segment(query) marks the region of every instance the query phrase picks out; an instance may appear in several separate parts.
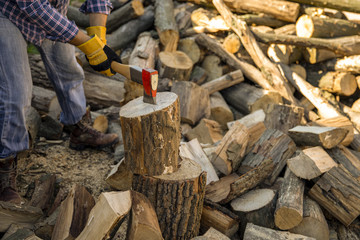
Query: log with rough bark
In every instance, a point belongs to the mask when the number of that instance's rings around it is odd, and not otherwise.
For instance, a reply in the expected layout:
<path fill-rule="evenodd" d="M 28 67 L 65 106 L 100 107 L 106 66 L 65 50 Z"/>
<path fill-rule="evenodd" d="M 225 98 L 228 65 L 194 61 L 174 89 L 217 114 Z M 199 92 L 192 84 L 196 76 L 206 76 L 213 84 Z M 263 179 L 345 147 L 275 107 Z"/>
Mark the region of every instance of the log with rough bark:
<path fill-rule="evenodd" d="M 207 90 L 206 90 L 194 83 L 185 81 L 179 81 L 174 83 L 171 89 L 172 92 L 178 95 L 180 103 L 180 109 L 181 121 L 185 123 L 190 123 L 188 124 L 194 125 L 198 122 L 204 117 L 209 118 L 211 113 L 210 108 L 210 99 Z"/>
<path fill-rule="evenodd" d="M 248 144 L 249 136 L 248 132 L 247 127 L 238 122 L 237 121 L 225 135 L 217 147 L 213 158 L 211 161 L 218 170 L 224 174 L 228 175 L 233 172 L 234 172 L 238 169 L 245 154 L 246 149 Z"/>
<path fill-rule="evenodd" d="M 255 189 L 257 190 L 252 190 L 241 196 L 231 201 L 231 207 L 233 211 L 239 215 L 241 222 L 245 226 L 248 222 L 264 227 L 271 228 L 275 228 L 274 219 L 274 212 L 277 198 L 276 191 L 269 189 Z"/>
<path fill-rule="evenodd" d="M 274 220 L 275 224 L 279 229 L 283 230 L 287 230 L 296 227 L 302 221 L 303 217 L 303 202 L 305 182 L 299 178 L 287 168 L 284 176 L 284 180 L 280 188 L 279 195 L 277 202 L 274 216 Z"/>
<path fill-rule="evenodd" d="M 332 38 L 344 36 L 358 35 L 360 32 L 360 27 L 358 24 L 342 19 L 329 18 L 319 17 L 314 17 L 307 15 L 302 15 L 297 21 L 296 26 L 296 30 L 297 36 L 301 37 L 312 38 L 310 37 L 319 38 Z"/>
<path fill-rule="evenodd" d="M 137 38 L 139 34 L 149 29 L 153 26 L 154 18 L 154 6 L 149 6 L 144 9 L 144 14 L 139 17 L 124 24 L 116 30 L 107 36 L 107 45 L 114 50 L 118 50 L 123 48 L 133 41 Z"/>
<path fill-rule="evenodd" d="M 93 208 L 92 208 L 87 221 L 85 227 L 78 237 L 77 240 L 84 240 L 89 239 L 100 240 L 105 238 L 113 233 L 115 233 L 122 219 L 128 214 L 131 209 L 132 203 L 131 194 L 129 190 L 124 192 L 105 192 L 100 195 L 98 200 Z"/>
<path fill-rule="evenodd" d="M 131 190 L 131 199 L 132 203 L 131 210 L 131 217 L 129 225 L 129 231 L 128 229 L 127 239 L 132 240 L 145 240 L 150 239 L 159 240 L 163 240 L 163 239 L 157 217 L 154 209 L 150 202 L 143 194 Z"/>
<path fill-rule="evenodd" d="M 318 147 L 307 148 L 299 152 L 299 155 L 296 156 L 287 160 L 287 164 L 289 169 L 298 177 L 304 179 L 310 180 L 315 178 L 328 171 L 333 167 L 337 167 L 337 163 L 329 155 L 323 148 L 318 146 Z"/>
<path fill-rule="evenodd" d="M 86 188 L 80 185 L 75 185 L 71 190 L 68 195 L 66 199 L 62 202 L 54 229 L 52 235 L 51 239 L 58 240 L 66 239 L 68 238 L 73 239 L 78 237 L 86 225 L 90 211 L 95 206 L 95 201 L 91 194 L 86 190 Z"/>
<path fill-rule="evenodd" d="M 242 43 L 254 62 L 258 68 L 262 69 L 262 73 L 264 76 L 280 94 L 291 102 L 296 105 L 298 101 L 295 98 L 292 93 L 288 82 L 285 77 L 281 75 L 281 73 L 274 63 L 269 60 L 263 53 L 246 23 L 243 21 L 236 19 L 230 10 L 227 8 L 222 0 L 212 0 L 213 3 L 225 21 L 231 28 L 240 38 Z"/>
<path fill-rule="evenodd" d="M 33 193 L 32 197 L 29 203 L 30 206 L 37 207 L 41 209 L 46 212 L 50 207 L 50 201 L 54 194 L 55 187 L 56 177 L 55 175 L 47 174 L 42 176 L 39 179 L 35 180 L 35 189 Z"/>
<path fill-rule="evenodd" d="M 137 66 L 141 68 L 146 68 L 155 69 L 155 49 L 157 48 L 158 44 L 156 40 L 152 38 L 150 32 L 142 32 L 138 37 L 136 43 L 132 52 L 129 59 L 129 65 L 133 65 Z M 138 97 L 143 96 L 144 92 L 144 87 L 140 84 L 130 80 L 126 79 L 124 82 L 124 87 L 126 91 L 125 94 L 125 98 L 124 102 L 126 103 Z"/>
<path fill-rule="evenodd" d="M 168 52 L 176 51 L 179 39 L 179 34 L 174 14 L 174 5 L 173 1 L 169 0 L 156 0 L 155 3 L 155 27 L 158 33 L 161 42 L 164 47 L 164 51 Z"/>
<path fill-rule="evenodd" d="M 344 96 L 349 96 L 353 94 L 354 94 L 358 87 L 355 78 L 355 76 L 347 72 L 341 72 L 335 71 L 337 72 L 328 71 L 325 75 L 321 77 L 318 84 L 319 88 L 330 92 L 333 93 Z"/>
<path fill-rule="evenodd" d="M 294 140 L 296 144 L 304 146 L 321 146 L 327 149 L 333 148 L 342 142 L 347 134 L 347 130 L 340 128 L 332 127 L 310 126 L 296 126 L 288 131 L 290 137 Z"/>
<path fill-rule="evenodd" d="M 280 231 L 262 227 L 255 225 L 251 223 L 248 223 L 244 234 L 244 240 L 271 240 L 275 239 L 280 240 L 315 240 L 315 238 L 309 237 L 303 235 L 291 233 L 286 231 Z"/>
<path fill-rule="evenodd" d="M 355 74 L 360 74 L 360 55 L 351 55 L 353 56 L 348 56 L 343 58 L 339 58 L 331 60 L 326 63 L 327 68 L 333 70 L 345 72 L 349 72 Z"/>
<path fill-rule="evenodd" d="M 293 140 L 289 136 L 278 130 L 274 129 L 267 129 L 258 141 L 247 155 L 243 161 L 238 171 L 238 174 L 246 173 L 250 170 L 262 168 L 263 164 L 265 168 L 268 159 L 273 164 L 273 171 L 269 172 L 267 176 L 262 176 L 262 178 L 267 179 L 266 183 L 272 185 L 283 169 L 285 167 L 287 159 L 291 157 L 296 151 L 296 146 Z"/>
<path fill-rule="evenodd" d="M 336 231 L 337 231 L 337 238 L 335 239 L 344 240 L 359 240 L 360 238 L 360 232 L 359 221 L 357 220 L 356 219 L 354 223 L 354 227 L 352 223 L 351 225 L 347 227 L 342 224 L 338 224 Z"/>
<path fill-rule="evenodd" d="M 278 92 L 265 90 L 254 86 L 247 83 L 241 83 L 229 88 L 225 89 L 221 92 L 225 100 L 232 106 L 236 109 L 243 113 L 248 114 L 254 111 L 261 109 L 266 109 L 269 104 L 273 103 L 275 104 L 282 103 L 282 99 L 280 94 Z"/>
<path fill-rule="evenodd" d="M 269 104 L 264 110 L 266 117 L 264 122 L 265 126 L 269 129 L 277 129 L 287 134 L 288 130 L 300 124 L 304 116 L 304 110 L 302 107 L 298 107 L 290 105 L 282 104 Z"/>
<path fill-rule="evenodd" d="M 305 236 L 312 237 L 318 240 L 329 240 L 329 228 L 327 222 L 321 209 L 319 205 L 314 201 L 309 198 L 310 197 L 305 196 L 304 201 L 303 215 L 303 219 L 300 224 L 293 228 L 289 230 L 291 233 L 300 234 Z"/>
<path fill-rule="evenodd" d="M 223 130 L 227 130 L 227 123 L 233 121 L 234 119 L 234 115 L 230 108 L 223 97 L 222 96 L 220 92 L 216 92 L 210 95 L 210 100 L 211 118 L 218 122 L 221 126 Z"/>
<path fill-rule="evenodd" d="M 356 179 L 341 165 L 333 168 L 322 176 L 315 184 L 310 190 L 308 194 L 313 199 L 329 212 L 333 216 L 336 218 L 346 226 L 350 225 L 360 214 L 360 208 L 359 204 L 360 200 L 360 182 Z"/>
<path fill-rule="evenodd" d="M 313 126 L 318 126 L 333 127 L 337 127 L 342 128 L 347 130 L 348 132 L 345 138 L 341 143 L 342 145 L 347 146 L 353 141 L 354 137 L 354 128 L 351 122 L 347 117 L 343 116 L 339 116 L 339 117 L 330 118 L 320 119 L 313 122 L 308 123 L 308 125 Z"/>
<path fill-rule="evenodd" d="M 343 10 L 351 12 L 355 12 L 360 13 L 360 3 L 357 1 L 348 1 L 328 0 L 291 0 L 291 1 L 303 4 L 314 5 L 312 6 L 322 7 L 331 8 L 339 10 Z"/>
<path fill-rule="evenodd" d="M 43 216 L 41 209 L 37 207 L 27 206 L 21 205 L 23 206 L 16 205 L 11 203 L 0 201 L 0 232 L 4 232 L 9 228 L 11 224 L 15 224 L 23 226 L 28 228 L 32 228 L 35 223 Z"/>
<path fill-rule="evenodd" d="M 325 61 L 327 60 L 336 58 L 338 56 L 342 56 L 341 54 L 337 54 L 333 51 L 326 49 L 311 48 L 307 47 L 302 49 L 302 53 L 303 59 L 307 62 L 311 64 L 314 64 Z"/>
<path fill-rule="evenodd" d="M 143 193 L 150 201 L 154 207 L 156 212 L 164 239 L 189 239 L 198 235 L 200 224 L 200 220 L 203 204 L 206 180 L 206 173 L 201 171 L 201 166 L 190 160 L 183 160 L 180 164 L 179 169 L 174 173 L 155 176 L 134 175 L 133 184 L 133 190 Z"/>
<path fill-rule="evenodd" d="M 208 90 L 209 94 L 212 94 L 216 92 L 230 87 L 236 84 L 240 83 L 244 81 L 244 77 L 241 70 L 238 70 L 231 72 L 220 77 L 207 82 L 201 85 L 204 88 Z"/>
<path fill-rule="evenodd" d="M 198 125 L 197 125 L 192 129 L 186 132 L 185 137 L 190 140 L 197 139 L 200 143 L 207 144 L 213 144 L 219 141 L 223 138 L 223 131 L 220 126 L 218 122 L 208 119 L 205 118 L 201 119 Z"/>
<path fill-rule="evenodd" d="M 37 110 L 42 113 L 43 113 L 47 114 L 55 119 L 59 117 L 61 110 L 56 94 L 54 91 L 43 88 L 44 87 L 33 86 L 32 97 L 31 105 Z"/>
<path fill-rule="evenodd" d="M 203 232 L 209 229 L 213 228 L 220 232 L 228 237 L 232 237 L 239 229 L 239 220 L 237 216 L 228 209 L 220 205 L 207 200 L 205 200 L 202 212 L 201 221 L 201 229 Z"/>
<path fill-rule="evenodd" d="M 210 184 L 211 182 L 215 182 L 219 180 L 213 165 L 205 154 L 198 140 L 194 139 L 186 143 L 182 143 L 180 146 L 179 151 L 179 156 L 183 159 L 189 159 L 197 163 L 201 166 L 202 171 L 204 171 L 207 173 L 207 177 L 206 184 Z"/>
<path fill-rule="evenodd" d="M 317 38 L 307 38 L 289 35 L 279 34 L 265 33 L 257 32 L 253 32 L 257 40 L 263 43 L 273 43 L 291 45 L 295 45 L 300 47 L 317 48 L 326 49 L 334 52 L 337 54 L 345 56 L 349 56 L 353 55 L 360 54 L 360 48 L 359 50 L 360 41 L 360 37 L 356 35 L 352 36 L 342 37 L 329 39 Z"/>
<path fill-rule="evenodd" d="M 167 52 L 163 51 L 164 52 L 160 52 L 158 61 L 159 77 L 162 78 L 167 78 L 172 80 L 183 81 L 188 81 L 190 77 L 192 70 L 193 66 L 193 62 L 192 61 L 184 52 L 178 51 Z"/>
<path fill-rule="evenodd" d="M 120 118 L 124 144 L 125 152 L 125 163 L 129 170 L 137 174 L 146 174 L 151 176 L 174 172 L 178 166 L 178 148 L 180 141 L 180 114 L 179 99 L 176 94 L 169 92 L 157 93 L 157 104 L 153 105 L 143 102 L 143 96 L 131 101 L 121 108 L 120 113 Z"/>

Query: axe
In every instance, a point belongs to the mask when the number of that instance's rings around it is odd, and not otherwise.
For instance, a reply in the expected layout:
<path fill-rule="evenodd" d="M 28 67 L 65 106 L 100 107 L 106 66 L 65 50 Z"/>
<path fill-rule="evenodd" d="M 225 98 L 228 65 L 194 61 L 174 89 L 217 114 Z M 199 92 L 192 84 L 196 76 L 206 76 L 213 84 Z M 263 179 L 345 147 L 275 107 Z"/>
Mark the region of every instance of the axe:
<path fill-rule="evenodd" d="M 144 93 L 143 100 L 145 103 L 156 104 L 156 97 L 158 82 L 158 73 L 156 70 L 147 68 L 141 68 L 137 66 L 133 65 L 126 65 L 113 61 L 111 64 L 111 68 L 116 72 L 122 75 L 128 79 L 137 83 L 142 84 L 144 89 Z"/>

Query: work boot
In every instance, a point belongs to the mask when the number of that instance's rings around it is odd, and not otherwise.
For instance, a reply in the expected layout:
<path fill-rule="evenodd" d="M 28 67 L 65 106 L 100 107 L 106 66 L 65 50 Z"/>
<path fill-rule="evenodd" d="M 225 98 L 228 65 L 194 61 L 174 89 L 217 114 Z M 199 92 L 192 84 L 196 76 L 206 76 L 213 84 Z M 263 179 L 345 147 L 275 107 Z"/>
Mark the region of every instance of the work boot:
<path fill-rule="evenodd" d="M 118 143 L 119 139 L 117 134 L 105 134 L 95 129 L 91 126 L 91 117 L 89 111 L 88 111 L 79 122 L 74 125 L 70 135 L 70 145 L 69 143 L 70 148 L 77 150 L 82 150 L 87 147 L 100 149 Z"/>
<path fill-rule="evenodd" d="M 22 200 L 20 196 L 17 192 L 16 185 L 17 165 L 17 161 L 16 157 L 9 157 L 4 159 L 0 159 L 0 201 L 12 202 L 13 203 L 17 204 L 21 204 Z"/>

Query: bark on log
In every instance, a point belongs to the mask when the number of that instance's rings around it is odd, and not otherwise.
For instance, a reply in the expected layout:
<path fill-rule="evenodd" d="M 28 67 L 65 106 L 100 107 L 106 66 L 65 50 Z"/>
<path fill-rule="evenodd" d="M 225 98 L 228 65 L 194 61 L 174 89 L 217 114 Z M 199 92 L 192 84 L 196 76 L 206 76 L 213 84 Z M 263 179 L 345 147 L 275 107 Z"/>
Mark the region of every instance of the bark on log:
<path fill-rule="evenodd" d="M 217 92 L 214 93 L 210 95 L 210 100 L 211 118 L 218 122 L 221 126 L 222 129 L 225 130 L 227 129 L 227 123 L 232 121 L 234 120 L 234 116 L 230 108 L 223 97 L 222 97 L 221 93 Z"/>
<path fill-rule="evenodd" d="M 328 69 L 345 72 L 350 72 L 354 74 L 360 74 L 360 55 L 355 55 L 357 53 L 354 53 L 354 55 L 346 57 L 342 58 L 335 59 L 327 62 L 326 65 Z"/>
<path fill-rule="evenodd" d="M 357 84 L 355 78 L 355 76 L 349 73 L 345 72 L 328 72 L 323 76 L 322 76 L 319 82 L 319 88 L 330 92 L 333 93 L 344 96 L 350 96 L 356 92 L 357 88 Z"/>
<path fill-rule="evenodd" d="M 164 51 L 168 52 L 176 51 L 179 39 L 179 34 L 176 23 L 174 13 L 174 6 L 173 1 L 169 0 L 156 0 L 155 3 L 155 27 L 159 35 L 160 41 L 164 47 Z"/>
<path fill-rule="evenodd" d="M 302 53 L 300 49 L 296 46 L 280 44 L 271 44 L 268 49 L 267 52 L 268 57 L 274 62 L 280 62 L 288 65 L 292 63 L 296 62 L 300 60 L 302 56 Z"/>
<path fill-rule="evenodd" d="M 327 18 L 316 17 L 312 17 L 308 15 L 303 15 L 296 21 L 296 30 L 297 36 L 301 37 L 312 38 L 310 37 L 319 38 L 333 38 L 337 37 L 354 35 L 358 35 L 360 31 L 360 26 L 357 24 L 343 19 Z"/>
<path fill-rule="evenodd" d="M 347 170 L 341 165 L 333 168 L 322 176 L 311 189 L 309 192 L 309 196 L 317 202 L 331 214 L 346 226 L 350 225 L 360 214 L 360 208 L 359 204 L 360 198 L 360 184 L 358 180 L 351 176 Z"/>
<path fill-rule="evenodd" d="M 297 101 L 294 97 L 291 91 L 288 83 L 285 77 L 281 75 L 279 70 L 274 63 L 273 63 L 264 55 L 249 28 L 244 21 L 237 20 L 231 12 L 225 5 L 222 0 L 213 0 L 213 3 L 226 22 L 232 29 L 240 38 L 242 43 L 249 54 L 252 58 L 258 68 L 262 69 L 264 77 L 268 79 L 269 83 L 271 83 L 276 90 L 285 98 L 296 105 Z"/>
<path fill-rule="evenodd" d="M 156 240 L 163 240 L 163 239 L 157 217 L 154 209 L 150 202 L 143 194 L 131 190 L 132 207 L 131 205 L 131 218 L 128 232 L 127 239 L 132 240 L 145 240 L 149 239 Z"/>
<path fill-rule="evenodd" d="M 50 201 L 54 194 L 56 178 L 56 177 L 57 176 L 48 174 L 40 177 L 39 179 L 35 180 L 35 189 L 33 193 L 32 197 L 29 203 L 30 206 L 37 207 L 41 209 L 46 212 L 49 210 L 50 206 Z"/>
<path fill-rule="evenodd" d="M 204 88 L 208 90 L 209 94 L 209 95 L 227 88 L 244 81 L 244 77 L 241 70 L 237 70 L 232 72 L 231 72 L 220 77 L 207 82 L 201 85 Z"/>
<path fill-rule="evenodd" d="M 55 92 L 41 87 L 35 86 L 33 86 L 32 97 L 31 105 L 37 110 L 41 113 L 46 114 L 47 114 L 57 120 L 59 116 L 61 111 L 61 107 L 60 106 Z"/>
<path fill-rule="evenodd" d="M 207 91 L 194 83 L 185 81 L 179 81 L 175 82 L 171 89 L 171 91 L 175 93 L 179 96 L 181 121 L 185 123 L 190 123 L 188 124 L 194 125 L 198 122 L 204 117 L 209 118 L 211 113 L 210 110 L 210 99 Z"/>
<path fill-rule="evenodd" d="M 268 105 L 273 103 L 275 104 L 282 103 L 282 98 L 278 92 L 261 89 L 246 83 L 241 83 L 222 91 L 221 92 L 226 101 L 232 106 L 236 109 L 245 114 L 249 114 L 250 113 L 260 109 L 266 109 Z"/>
<path fill-rule="evenodd" d="M 292 2 L 296 2 L 298 3 L 311 5 L 319 7 L 333 8 L 333 9 L 349 11 L 350 12 L 355 12 L 360 13 L 360 3 L 356 1 L 348 1 L 328 0 L 291 0 Z"/>
<path fill-rule="evenodd" d="M 315 178 L 328 171 L 333 167 L 337 167 L 337 164 L 322 147 L 313 147 L 309 148 L 303 150 L 298 153 L 300 154 L 296 156 L 287 160 L 287 165 L 290 170 L 298 177 L 304 179 L 310 180 Z"/>
<path fill-rule="evenodd" d="M 293 228 L 289 230 L 292 233 L 298 234 L 314 238 L 318 240 L 329 240 L 329 228 L 327 222 L 319 205 L 314 201 L 307 197 L 305 197 L 304 202 L 303 219 L 300 224 Z"/>
<path fill-rule="evenodd" d="M 134 190 L 144 194 L 150 201 L 154 207 L 159 221 L 159 223 L 164 239 L 189 239 L 198 235 L 200 224 L 200 219 L 203 206 L 206 180 L 206 173 L 201 171 L 201 167 L 197 164 L 189 160 L 183 160 L 178 170 L 174 173 L 161 175 L 152 177 L 141 175 L 134 175 L 133 184 L 133 188 Z"/>
<path fill-rule="evenodd" d="M 167 78 L 172 80 L 183 81 L 188 81 L 190 77 L 193 66 L 193 62 L 192 61 L 184 52 L 176 51 L 175 50 L 171 52 L 160 52 L 158 61 L 159 75 L 160 78 Z"/>
<path fill-rule="evenodd" d="M 142 174 L 146 174 L 151 176 L 174 172 L 177 168 L 178 162 L 178 148 L 180 141 L 180 124 L 179 101 L 176 94 L 167 92 L 157 94 L 157 105 L 151 105 L 144 103 L 142 97 L 133 100 L 121 108 L 120 114 L 120 118 L 123 137 L 125 152 L 125 164 L 133 173 Z"/>
<path fill-rule="evenodd" d="M 153 6 L 148 6 L 145 10 L 144 14 L 141 16 L 124 24 L 107 37 L 107 45 L 114 50 L 118 50 L 124 48 L 128 44 L 136 39 L 139 34 L 147 30 L 153 26 L 154 18 L 154 10 Z"/>

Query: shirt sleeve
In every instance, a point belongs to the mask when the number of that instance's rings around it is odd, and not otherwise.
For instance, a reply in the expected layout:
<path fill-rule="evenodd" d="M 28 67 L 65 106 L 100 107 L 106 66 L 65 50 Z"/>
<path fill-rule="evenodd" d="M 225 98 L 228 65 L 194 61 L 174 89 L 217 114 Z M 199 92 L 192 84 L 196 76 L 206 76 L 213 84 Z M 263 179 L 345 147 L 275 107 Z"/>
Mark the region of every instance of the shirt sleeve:
<path fill-rule="evenodd" d="M 110 0 L 86 0 L 82 5 L 79 10 L 84 13 L 100 13 L 108 15 L 112 9 L 112 2 L 111 4 Z"/>
<path fill-rule="evenodd" d="M 53 8 L 47 0 L 16 0 L 19 7 L 30 19 L 34 23 L 38 26 L 43 29 L 52 40 L 58 40 L 62 42 L 67 42 L 71 40 L 75 37 L 79 30 L 75 23 L 69 20 L 58 12 L 55 8 Z"/>

